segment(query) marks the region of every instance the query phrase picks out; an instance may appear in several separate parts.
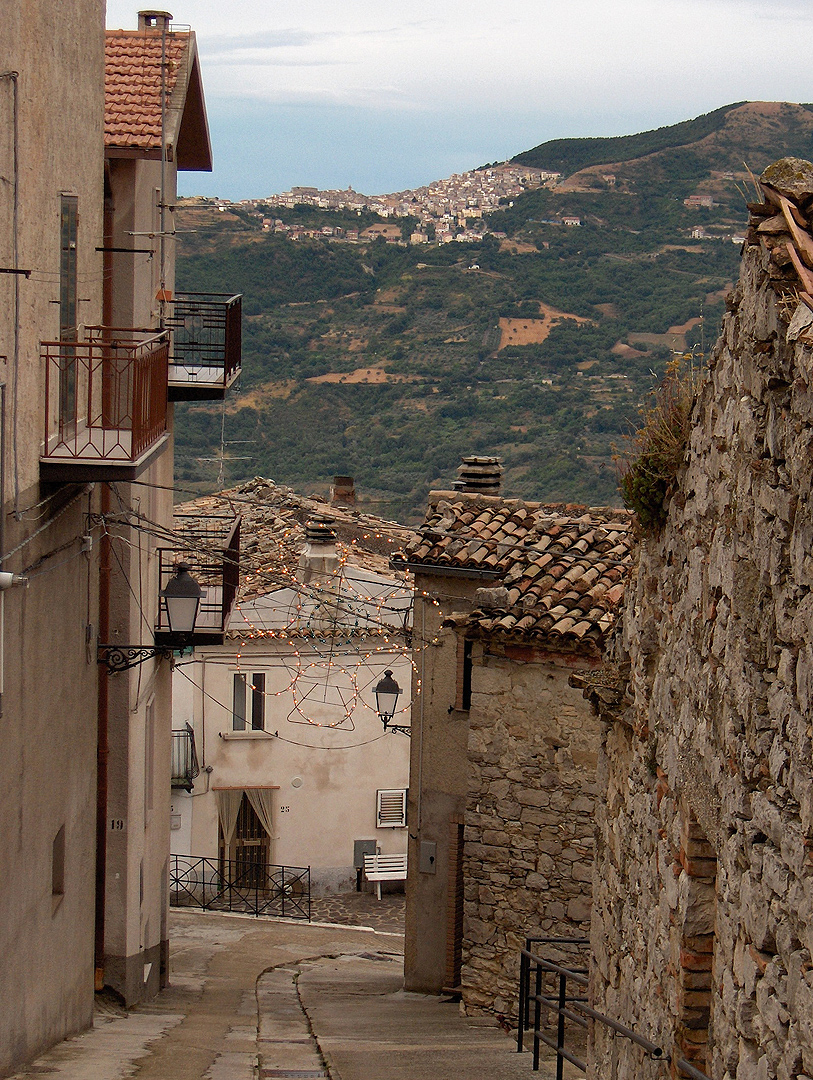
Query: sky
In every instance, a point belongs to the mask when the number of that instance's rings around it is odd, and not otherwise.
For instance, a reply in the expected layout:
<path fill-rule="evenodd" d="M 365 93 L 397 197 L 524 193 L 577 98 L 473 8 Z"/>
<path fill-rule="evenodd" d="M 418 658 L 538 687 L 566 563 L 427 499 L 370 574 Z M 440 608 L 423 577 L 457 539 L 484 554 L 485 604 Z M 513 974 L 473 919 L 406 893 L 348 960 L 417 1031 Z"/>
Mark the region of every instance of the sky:
<path fill-rule="evenodd" d="M 624 135 L 679 122 L 739 100 L 813 101 L 809 57 L 813 31 L 813 3 L 806 0 L 450 0 L 171 0 L 174 23 L 196 31 L 215 161 L 212 174 L 186 173 L 179 178 L 179 193 L 217 195 L 230 199 L 255 198 L 306 185 L 376 194 L 408 189 L 491 162 L 504 160 L 551 138 Z M 122 0 L 107 0 L 107 27 L 135 29 L 138 6 Z"/>

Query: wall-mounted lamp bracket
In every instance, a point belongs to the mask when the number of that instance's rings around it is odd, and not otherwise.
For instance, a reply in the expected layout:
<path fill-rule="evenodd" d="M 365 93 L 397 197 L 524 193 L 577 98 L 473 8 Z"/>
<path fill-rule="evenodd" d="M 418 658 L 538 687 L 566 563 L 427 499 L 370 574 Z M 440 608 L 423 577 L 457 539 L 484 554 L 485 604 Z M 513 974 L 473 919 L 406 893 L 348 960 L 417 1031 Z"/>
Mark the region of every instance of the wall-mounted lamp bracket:
<path fill-rule="evenodd" d="M 110 673 L 121 672 L 135 667 L 152 659 L 172 658 L 173 649 L 166 647 L 98 644 L 97 661 L 104 664 Z"/>

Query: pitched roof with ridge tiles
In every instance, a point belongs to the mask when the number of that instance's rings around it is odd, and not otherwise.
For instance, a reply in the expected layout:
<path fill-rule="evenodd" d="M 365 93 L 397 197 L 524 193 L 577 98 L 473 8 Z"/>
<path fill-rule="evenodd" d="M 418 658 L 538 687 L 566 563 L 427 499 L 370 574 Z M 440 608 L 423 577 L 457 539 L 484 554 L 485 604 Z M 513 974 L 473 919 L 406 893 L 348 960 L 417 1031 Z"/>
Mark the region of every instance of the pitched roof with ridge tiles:
<path fill-rule="evenodd" d="M 106 32 L 105 63 L 105 146 L 110 147 L 161 151 L 161 88 L 162 32 L 154 30 L 111 30 Z M 171 100 L 180 76 L 185 83 L 189 49 L 192 38 L 190 32 L 171 32 L 166 35 L 165 53 L 167 64 L 166 89 L 167 105 Z"/>
<path fill-rule="evenodd" d="M 452 614 L 446 622 L 470 636 L 597 650 L 615 623 L 623 594 L 625 578 L 632 561 L 633 517 L 628 511 L 614 508 L 590 508 L 569 504 L 542 504 L 453 491 L 430 493 L 428 513 L 417 538 L 392 559 L 392 564 L 420 573 L 422 568 L 434 573 L 487 572 L 490 587 L 477 590 L 473 612 Z"/>

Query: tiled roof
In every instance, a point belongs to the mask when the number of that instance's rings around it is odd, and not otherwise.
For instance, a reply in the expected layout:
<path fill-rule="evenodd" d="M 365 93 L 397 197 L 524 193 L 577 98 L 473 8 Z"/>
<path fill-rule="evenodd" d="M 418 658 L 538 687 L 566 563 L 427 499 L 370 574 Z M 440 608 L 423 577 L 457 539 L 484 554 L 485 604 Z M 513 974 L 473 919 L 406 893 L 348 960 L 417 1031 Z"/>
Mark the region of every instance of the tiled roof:
<path fill-rule="evenodd" d="M 161 149 L 161 32 L 153 30 L 126 31 L 114 30 L 106 32 L 105 95 L 105 144 L 108 148 Z M 168 108 L 180 75 L 185 84 L 190 36 L 189 32 L 173 32 L 166 35 L 166 58 L 167 62 L 166 101 Z"/>
<path fill-rule="evenodd" d="M 624 590 L 624 580 L 631 561 L 632 515 L 626 510 L 565 505 L 548 505 L 456 492 L 432 492 L 427 517 L 418 537 L 392 561 L 420 572 L 421 565 L 436 571 L 490 571 L 494 578 L 475 595 L 475 611 L 450 616 L 449 622 L 471 636 L 496 636 L 515 641 L 535 641 L 595 649 L 613 626 Z"/>
<path fill-rule="evenodd" d="M 292 582 L 305 541 L 305 522 L 315 515 L 328 515 L 333 518 L 332 529 L 337 535 L 339 552 L 349 564 L 393 579 L 389 563 L 391 553 L 409 542 L 414 536 L 414 530 L 390 521 L 340 506 L 333 506 L 322 498 L 299 495 L 287 487 L 258 476 L 234 488 L 175 506 L 176 531 L 187 517 L 209 517 L 226 514 L 241 515 L 241 573 L 240 600 L 247 601 L 265 595 Z"/>

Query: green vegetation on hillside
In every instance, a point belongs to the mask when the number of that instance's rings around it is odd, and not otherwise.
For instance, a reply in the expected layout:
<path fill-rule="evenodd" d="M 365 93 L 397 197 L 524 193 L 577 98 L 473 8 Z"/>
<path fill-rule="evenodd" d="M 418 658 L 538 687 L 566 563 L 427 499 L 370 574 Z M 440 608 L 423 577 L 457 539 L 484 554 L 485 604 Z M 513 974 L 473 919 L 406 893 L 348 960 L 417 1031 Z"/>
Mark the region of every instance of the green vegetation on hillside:
<path fill-rule="evenodd" d="M 505 493 L 540 500 L 620 504 L 614 456 L 675 353 L 709 354 L 718 333 L 726 290 L 737 277 L 739 249 L 732 241 L 746 226 L 747 161 L 755 173 L 783 154 L 813 154 L 813 117 L 809 108 L 778 102 L 726 107 L 681 125 L 615 140 L 565 140 L 535 149 L 548 155 L 533 162 L 569 173 L 590 163 L 616 162 L 614 182 L 589 171 L 552 190 L 542 189 L 519 196 L 488 219 L 492 234 L 475 243 L 407 246 L 376 240 L 356 244 L 328 236 L 294 242 L 263 231 L 250 215 L 189 209 L 194 232 L 182 234 L 177 273 L 178 289 L 244 293 L 244 358 L 241 384 L 224 405 L 191 403 L 177 408 L 176 449 L 180 484 L 200 490 L 212 490 L 223 429 L 226 483 L 260 473 L 300 490 L 327 493 L 333 474 L 354 474 L 360 496 L 381 513 L 411 522 L 420 518 L 430 486 L 449 486 L 464 453 L 496 454 L 505 462 Z M 272 214 L 307 227 L 366 225 L 356 214 L 297 207 Z M 695 193 L 712 194 L 713 207 L 686 207 L 683 199 Z M 563 226 L 564 216 L 578 216 L 581 226 Z"/>
<path fill-rule="evenodd" d="M 690 120 L 633 135 L 601 138 L 574 138 L 550 140 L 518 155 L 511 160 L 515 163 L 557 172 L 567 176 L 589 166 L 607 163 L 627 162 L 665 149 L 688 145 L 697 141 L 716 131 L 727 114 L 746 102 L 737 102 Z"/>

